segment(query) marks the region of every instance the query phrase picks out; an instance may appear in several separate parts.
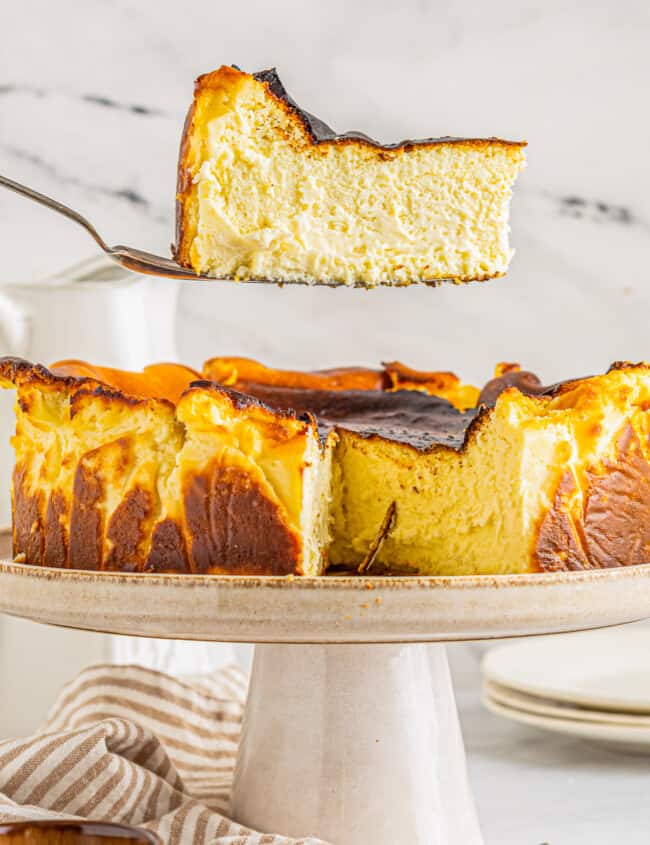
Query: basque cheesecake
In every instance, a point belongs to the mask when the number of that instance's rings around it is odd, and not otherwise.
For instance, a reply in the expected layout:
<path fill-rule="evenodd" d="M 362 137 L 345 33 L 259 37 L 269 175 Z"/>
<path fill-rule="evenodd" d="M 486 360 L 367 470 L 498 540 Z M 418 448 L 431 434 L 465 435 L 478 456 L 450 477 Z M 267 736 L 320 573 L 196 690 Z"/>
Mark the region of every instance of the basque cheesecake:
<path fill-rule="evenodd" d="M 524 164 L 524 143 L 496 139 L 437 138 L 383 145 L 356 131 L 339 135 L 322 121 L 301 109 L 289 96 L 274 69 L 250 75 L 231 65 L 199 77 L 182 138 L 178 172 L 176 261 L 183 266 L 217 278 L 372 286 L 380 284 L 406 285 L 418 282 L 485 280 L 504 275 L 510 260 L 508 214 L 513 185 Z"/>
<path fill-rule="evenodd" d="M 181 365 L 155 365 L 140 373 L 127 373 L 76 362 L 62 362 L 49 368 L 8 357 L 0 360 L 1 385 L 17 388 L 13 512 L 14 551 L 19 561 L 46 566 L 129 571 L 317 575 L 328 568 L 409 574 L 488 574 L 586 569 L 644 563 L 650 561 L 650 365 L 616 364 L 605 374 L 544 387 L 535 376 L 503 365 L 467 409 L 467 388 L 447 374 L 422 373 L 394 364 L 376 370 L 349 368 L 310 374 L 273 370 L 246 359 L 218 358 L 208 361 L 202 374 Z M 409 389 L 395 381 L 395 373 L 409 373 Z M 448 394 L 435 393 L 441 383 Z"/>

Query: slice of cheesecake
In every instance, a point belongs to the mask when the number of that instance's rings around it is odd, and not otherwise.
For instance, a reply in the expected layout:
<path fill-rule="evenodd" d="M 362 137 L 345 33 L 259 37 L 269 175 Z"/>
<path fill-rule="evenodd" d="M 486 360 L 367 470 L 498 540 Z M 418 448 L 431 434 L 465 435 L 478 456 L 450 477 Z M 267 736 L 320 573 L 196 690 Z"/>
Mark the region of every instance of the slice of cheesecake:
<path fill-rule="evenodd" d="M 509 205 L 514 181 L 524 165 L 524 143 L 495 139 L 438 138 L 383 145 L 358 132 L 337 135 L 325 123 L 300 109 L 288 95 L 274 70 L 249 75 L 230 65 L 198 78 L 183 136 L 179 161 L 176 259 L 181 265 L 218 278 L 373 286 L 380 284 L 484 280 L 504 275 L 512 254 L 508 237 Z"/>

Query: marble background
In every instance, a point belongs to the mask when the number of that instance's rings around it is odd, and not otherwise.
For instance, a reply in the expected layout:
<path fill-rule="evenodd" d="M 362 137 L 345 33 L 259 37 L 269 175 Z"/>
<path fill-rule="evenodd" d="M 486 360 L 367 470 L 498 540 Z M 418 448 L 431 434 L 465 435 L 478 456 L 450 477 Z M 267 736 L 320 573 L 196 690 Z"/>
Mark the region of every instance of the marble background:
<path fill-rule="evenodd" d="M 276 64 L 295 98 L 339 129 L 358 127 L 383 140 L 439 134 L 493 134 L 529 140 L 529 166 L 521 178 L 512 209 L 513 242 L 517 252 L 507 279 L 464 288 L 352 291 L 187 285 L 182 292 L 178 333 L 180 355 L 190 363 L 215 354 L 256 354 L 277 365 L 323 366 L 397 358 L 423 368 L 453 368 L 468 379 L 486 378 L 496 360 L 519 360 L 548 380 L 600 370 L 614 360 L 650 358 L 646 314 L 649 301 L 650 172 L 644 159 L 650 142 L 647 100 L 650 6 L 642 0 L 566 4 L 560 0 L 466 4 L 428 0 L 332 0 L 326 3 L 301 0 L 253 0 L 240 4 L 195 0 L 187 14 L 180 2 L 121 0 L 23 0 L 4 12 L 0 56 L 0 171 L 50 193 L 89 215 L 109 242 L 126 242 L 165 252 L 171 240 L 176 155 L 181 125 L 196 75 L 228 61 L 252 70 Z M 0 242 L 3 246 L 3 280 L 30 280 L 92 252 L 92 242 L 71 224 L 8 193 L 0 193 Z"/>
<path fill-rule="evenodd" d="M 496 360 L 518 360 L 549 381 L 602 369 L 615 359 L 650 359 L 648 330 L 650 221 L 650 120 L 648 110 L 650 7 L 645 0 L 575 2 L 500 0 L 487 4 L 426 0 L 250 0 L 246 3 L 158 0 L 22 0 L 2 8 L 0 63 L 0 172 L 48 193 L 87 214 L 107 240 L 165 252 L 171 240 L 177 145 L 194 77 L 227 61 L 252 70 L 275 65 L 296 99 L 338 129 L 359 128 L 385 141 L 436 134 L 498 135 L 529 140 L 529 165 L 519 182 L 512 210 L 512 240 L 517 251 L 508 279 L 463 288 L 351 291 L 187 284 L 180 293 L 176 340 L 181 359 L 193 364 L 215 354 L 245 354 L 279 366 L 326 366 L 400 359 L 416 367 L 453 369 L 470 381 L 488 378 Z M 452 651 L 472 775 L 488 843 L 608 843 L 621 836 L 629 843 L 646 843 L 649 823 L 646 763 L 511 725 L 481 711 L 477 692 L 479 647 L 466 646 Z M 47 631 L 48 653 L 42 629 L 5 619 L 0 630 L 1 731 L 24 729 L 42 712 L 59 677 L 103 653 L 103 639 Z M 0 192 L 1 285 L 29 284 L 93 253 L 92 242 L 71 224 L 9 193 Z"/>

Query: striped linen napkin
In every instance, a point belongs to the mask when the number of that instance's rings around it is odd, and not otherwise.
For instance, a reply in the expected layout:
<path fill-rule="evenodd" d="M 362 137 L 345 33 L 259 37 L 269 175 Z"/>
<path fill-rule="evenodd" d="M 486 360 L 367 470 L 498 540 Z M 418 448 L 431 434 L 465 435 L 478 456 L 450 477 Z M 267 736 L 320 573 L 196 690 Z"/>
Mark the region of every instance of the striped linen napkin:
<path fill-rule="evenodd" d="M 229 795 L 246 694 L 246 678 L 240 670 L 232 667 L 213 675 L 187 681 L 139 666 L 100 665 L 85 670 L 62 690 L 39 734 L 27 738 L 0 742 L 0 822 L 29 819 L 78 817 L 124 823 L 144 827 L 156 832 L 168 845 L 325 845 L 314 838 L 295 840 L 280 835 L 256 833 L 227 818 Z"/>

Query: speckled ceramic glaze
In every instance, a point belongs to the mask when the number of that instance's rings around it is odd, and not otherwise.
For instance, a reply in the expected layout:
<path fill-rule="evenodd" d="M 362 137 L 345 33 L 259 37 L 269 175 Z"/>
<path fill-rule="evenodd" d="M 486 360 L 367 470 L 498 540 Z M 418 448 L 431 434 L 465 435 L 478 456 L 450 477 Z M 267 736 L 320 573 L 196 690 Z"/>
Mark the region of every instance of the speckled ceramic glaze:
<path fill-rule="evenodd" d="M 320 643 L 428 642 L 516 636 L 587 629 L 633 621 L 650 615 L 650 565 L 607 570 L 547 574 L 462 577 L 353 577 L 289 578 L 95 573 L 34 567 L 8 561 L 0 562 L 0 611 L 46 623 L 123 634 L 186 639 L 253 642 Z"/>

